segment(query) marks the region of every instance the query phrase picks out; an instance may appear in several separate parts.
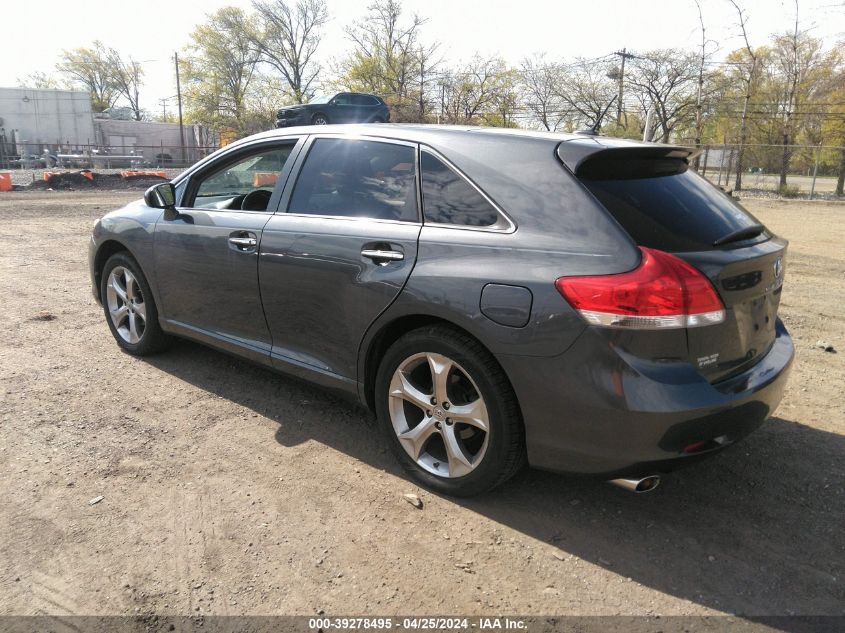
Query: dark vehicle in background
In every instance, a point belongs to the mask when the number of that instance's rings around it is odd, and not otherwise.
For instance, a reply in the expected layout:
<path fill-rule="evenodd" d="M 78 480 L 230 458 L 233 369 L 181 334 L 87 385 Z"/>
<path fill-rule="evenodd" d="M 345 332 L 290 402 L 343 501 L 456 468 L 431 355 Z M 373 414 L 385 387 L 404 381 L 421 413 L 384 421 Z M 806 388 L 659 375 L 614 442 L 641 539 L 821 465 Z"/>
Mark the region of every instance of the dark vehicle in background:
<path fill-rule="evenodd" d="M 330 95 L 314 97 L 308 104 L 289 106 L 279 109 L 277 113 L 276 128 L 307 125 L 320 125 L 344 123 L 384 123 L 390 121 L 390 110 L 382 98 L 372 94 L 349 92 L 341 92 Z"/>
<path fill-rule="evenodd" d="M 374 125 L 265 132 L 225 147 L 170 182 L 149 189 L 142 200 L 110 213 L 96 223 L 90 245 L 90 269 L 94 292 L 117 344 L 130 354 L 147 355 L 164 349 L 173 335 L 192 339 L 316 383 L 372 408 L 399 462 L 422 484 L 447 494 L 470 495 L 500 484 L 523 466 L 595 475 L 637 492 L 655 488 L 662 474 L 728 447 L 761 425 L 779 403 L 795 350 L 778 314 L 787 245 L 730 198 L 688 168 L 695 149 L 583 136 L 455 127 Z"/>

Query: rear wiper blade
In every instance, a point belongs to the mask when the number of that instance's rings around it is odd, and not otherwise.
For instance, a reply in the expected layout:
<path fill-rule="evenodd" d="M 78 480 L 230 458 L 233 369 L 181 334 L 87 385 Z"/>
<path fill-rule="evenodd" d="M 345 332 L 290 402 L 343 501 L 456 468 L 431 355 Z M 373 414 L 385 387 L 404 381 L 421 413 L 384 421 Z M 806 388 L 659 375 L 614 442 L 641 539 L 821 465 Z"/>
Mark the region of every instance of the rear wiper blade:
<path fill-rule="evenodd" d="M 747 226 L 732 232 L 714 241 L 712 246 L 719 246 L 728 243 L 756 237 L 765 231 L 765 227 L 760 224 L 752 224 L 754 225 Z"/>

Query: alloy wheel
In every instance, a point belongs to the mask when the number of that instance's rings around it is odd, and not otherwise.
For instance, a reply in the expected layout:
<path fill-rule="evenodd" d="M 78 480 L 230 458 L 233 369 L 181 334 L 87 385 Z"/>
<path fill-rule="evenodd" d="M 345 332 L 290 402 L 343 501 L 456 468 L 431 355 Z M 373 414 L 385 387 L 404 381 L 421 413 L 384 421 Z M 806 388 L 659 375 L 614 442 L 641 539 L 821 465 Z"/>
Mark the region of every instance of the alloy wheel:
<path fill-rule="evenodd" d="M 389 413 L 395 433 L 404 450 L 420 467 L 433 474 L 447 478 L 463 477 L 473 471 L 482 461 L 487 449 L 490 430 L 488 411 L 479 389 L 466 370 L 454 360 L 438 353 L 419 353 L 409 357 L 398 366 L 392 377 L 389 390 Z"/>
<path fill-rule="evenodd" d="M 321 116 L 316 116 L 313 122 L 316 125 L 327 125 L 328 123 L 327 119 L 325 117 Z"/>
<path fill-rule="evenodd" d="M 143 337 L 147 322 L 147 311 L 142 291 L 137 279 L 130 270 L 122 266 L 117 266 L 111 270 L 107 281 L 106 292 L 107 306 L 112 323 L 119 336 L 126 342 L 133 345 L 138 343 Z"/>

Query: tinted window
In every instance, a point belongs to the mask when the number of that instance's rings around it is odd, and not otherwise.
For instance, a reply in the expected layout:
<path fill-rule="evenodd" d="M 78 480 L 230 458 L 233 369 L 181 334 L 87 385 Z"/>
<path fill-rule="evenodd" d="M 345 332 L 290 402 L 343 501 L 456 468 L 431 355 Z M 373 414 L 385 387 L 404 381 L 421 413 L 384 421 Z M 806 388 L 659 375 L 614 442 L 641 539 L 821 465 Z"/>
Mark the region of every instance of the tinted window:
<path fill-rule="evenodd" d="M 433 155 L 423 151 L 421 161 L 423 202 L 424 217 L 426 221 L 446 224 L 473 226 L 490 226 L 497 223 L 498 213 L 488 201 L 471 185 L 461 176 Z"/>
<path fill-rule="evenodd" d="M 758 225 L 757 220 L 730 198 L 696 173 L 686 170 L 686 164 L 675 161 L 632 161 L 619 162 L 618 169 L 606 165 L 616 161 L 606 161 L 605 168 L 597 168 L 580 175 L 583 182 L 639 245 L 674 252 L 684 252 L 714 249 L 714 243 L 738 231 Z"/>
<path fill-rule="evenodd" d="M 350 94 L 343 93 L 336 96 L 332 101 L 334 105 L 350 105 L 351 101 L 350 98 Z"/>
<path fill-rule="evenodd" d="M 195 200 L 191 206 L 198 208 L 259 210 L 265 210 L 280 173 L 293 148 L 293 143 L 281 147 L 267 148 L 242 156 L 220 168 L 200 176 L 196 188 Z M 246 206 L 242 206 L 244 195 L 260 191 L 264 192 L 250 197 Z"/>
<path fill-rule="evenodd" d="M 374 98 L 368 95 L 356 94 L 351 95 L 351 100 L 352 104 L 356 105 L 365 106 L 372 106 L 378 103 Z"/>
<path fill-rule="evenodd" d="M 395 220 L 418 221 L 415 179 L 415 151 L 413 147 L 381 142 L 338 139 L 317 139 L 312 146 L 296 183 L 288 209 L 292 213 L 364 217 Z"/>

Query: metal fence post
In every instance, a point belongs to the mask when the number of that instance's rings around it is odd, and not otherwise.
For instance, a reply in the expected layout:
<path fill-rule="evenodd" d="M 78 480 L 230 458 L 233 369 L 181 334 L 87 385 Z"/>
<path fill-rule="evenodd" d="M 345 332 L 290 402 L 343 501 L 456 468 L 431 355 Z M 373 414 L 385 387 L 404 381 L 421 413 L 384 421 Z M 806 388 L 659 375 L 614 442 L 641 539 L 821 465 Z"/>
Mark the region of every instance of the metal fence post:
<path fill-rule="evenodd" d="M 821 143 L 819 143 L 819 146 L 816 150 L 811 187 L 809 198 L 811 200 L 813 200 L 816 183 L 817 173 L 819 164 L 821 149 Z"/>

